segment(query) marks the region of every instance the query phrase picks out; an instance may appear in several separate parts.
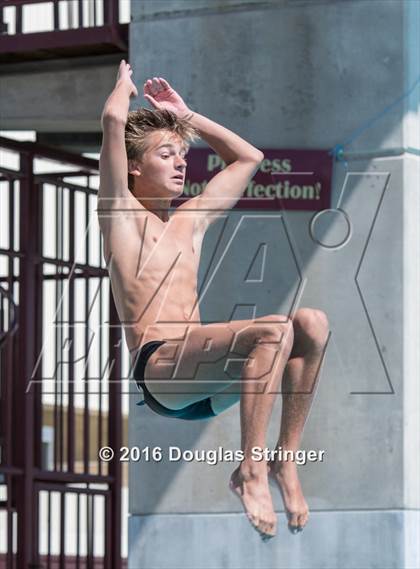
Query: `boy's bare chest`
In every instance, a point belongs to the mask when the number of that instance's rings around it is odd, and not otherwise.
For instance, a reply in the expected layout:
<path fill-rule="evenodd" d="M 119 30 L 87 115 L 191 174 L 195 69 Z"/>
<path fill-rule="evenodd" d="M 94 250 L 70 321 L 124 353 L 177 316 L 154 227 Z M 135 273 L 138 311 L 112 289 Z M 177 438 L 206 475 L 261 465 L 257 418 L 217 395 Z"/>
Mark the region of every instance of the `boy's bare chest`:
<path fill-rule="evenodd" d="M 168 265 L 176 264 L 178 267 L 189 268 L 197 271 L 201 252 L 202 241 L 204 237 L 198 229 L 191 214 L 177 214 L 170 219 L 167 223 L 163 223 L 158 220 L 148 217 L 145 224 L 139 224 L 138 229 L 142 247 L 142 255 L 143 259 L 149 258 L 152 262 L 150 266 L 168 267 Z"/>

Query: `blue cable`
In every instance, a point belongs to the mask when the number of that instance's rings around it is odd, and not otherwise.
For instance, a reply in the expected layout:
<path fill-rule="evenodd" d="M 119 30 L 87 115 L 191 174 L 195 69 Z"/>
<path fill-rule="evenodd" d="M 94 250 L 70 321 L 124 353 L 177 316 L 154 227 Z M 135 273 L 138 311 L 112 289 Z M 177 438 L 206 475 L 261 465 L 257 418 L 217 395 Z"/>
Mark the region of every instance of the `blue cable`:
<path fill-rule="evenodd" d="M 406 98 L 414 91 L 416 87 L 420 82 L 420 75 L 411 87 L 394 101 L 386 107 L 371 119 L 363 124 L 350 135 L 346 141 L 340 144 L 335 145 L 328 153 L 334 157 L 337 161 L 343 161 L 344 147 L 352 142 L 371 126 L 400 102 Z M 345 167 L 347 167 L 347 163 L 345 160 Z"/>

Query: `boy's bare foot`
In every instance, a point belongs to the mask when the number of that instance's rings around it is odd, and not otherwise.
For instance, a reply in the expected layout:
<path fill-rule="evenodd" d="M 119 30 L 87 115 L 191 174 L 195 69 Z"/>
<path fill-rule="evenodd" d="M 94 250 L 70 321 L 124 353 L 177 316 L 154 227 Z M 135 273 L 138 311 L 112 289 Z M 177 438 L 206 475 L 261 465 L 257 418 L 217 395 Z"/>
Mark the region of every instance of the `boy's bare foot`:
<path fill-rule="evenodd" d="M 264 463 L 264 467 L 250 473 L 249 470 L 241 470 L 240 466 L 232 473 L 229 485 L 232 492 L 238 496 L 241 501 L 248 519 L 264 540 L 274 537 L 276 533 L 277 517 L 273 505 L 268 483 L 267 469 Z"/>
<path fill-rule="evenodd" d="M 295 533 L 302 531 L 308 520 L 309 516 L 309 509 L 303 494 L 297 472 L 297 467 L 295 462 L 291 462 L 268 461 L 268 475 L 270 479 L 277 483 L 281 493 L 288 520 L 288 525 L 290 532 Z"/>

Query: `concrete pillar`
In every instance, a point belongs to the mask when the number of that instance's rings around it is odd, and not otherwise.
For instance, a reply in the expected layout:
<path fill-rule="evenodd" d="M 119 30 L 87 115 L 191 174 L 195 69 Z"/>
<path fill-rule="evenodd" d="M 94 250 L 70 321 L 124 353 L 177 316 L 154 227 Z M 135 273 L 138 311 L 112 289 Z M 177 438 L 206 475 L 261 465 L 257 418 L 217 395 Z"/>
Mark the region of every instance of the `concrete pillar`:
<path fill-rule="evenodd" d="M 248 318 L 249 288 L 238 286 L 261 242 L 269 244 L 263 282 L 252 292 L 258 315 L 287 311 L 299 286 L 299 305 L 320 308 L 329 315 L 331 335 L 320 384 L 304 434 L 301 448 L 326 450 L 324 460 L 299 467 L 303 488 L 312 513 L 308 528 L 296 537 L 288 533 L 280 496 L 272 492 L 279 518 L 277 537 L 264 545 L 245 519 L 240 503 L 228 492 L 227 481 L 237 462 L 169 461 L 169 446 L 192 450 L 240 449 L 239 405 L 214 419 L 197 423 L 159 417 L 146 407 L 136 407 L 137 395 L 131 399 L 129 436 L 130 446 L 162 447 L 162 460 L 144 460 L 131 464 L 129 541 L 129 567 L 153 569 L 204 568 L 324 569 L 419 568 L 420 502 L 419 340 L 420 241 L 419 102 L 420 6 L 418 2 L 343 2 L 187 1 L 178 0 L 166 2 L 132 2 L 130 58 L 139 87 L 148 76 L 165 76 L 194 109 L 227 126 L 261 148 L 330 148 L 344 144 L 344 160 L 335 161 L 331 209 L 316 219 L 317 243 L 309 231 L 314 212 L 252 212 L 227 211 L 228 225 L 219 252 L 242 223 L 202 304 L 203 320 L 228 319 L 236 305 L 235 318 Z M 203 280 L 222 226 L 222 222 L 211 227 L 204 243 L 200 275 Z M 280 395 L 272 415 L 267 444 L 272 448 L 277 439 L 281 409 Z M 352 232 L 344 246 L 338 246 L 347 227 L 338 206 L 348 215 Z"/>

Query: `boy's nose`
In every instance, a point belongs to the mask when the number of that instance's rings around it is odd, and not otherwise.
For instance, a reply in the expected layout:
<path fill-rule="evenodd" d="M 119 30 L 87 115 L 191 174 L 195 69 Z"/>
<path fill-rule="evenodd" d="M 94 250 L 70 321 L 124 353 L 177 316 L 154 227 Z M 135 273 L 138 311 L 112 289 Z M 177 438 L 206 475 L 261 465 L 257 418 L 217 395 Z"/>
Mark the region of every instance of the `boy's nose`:
<path fill-rule="evenodd" d="M 176 168 L 179 169 L 184 169 L 186 166 L 186 162 L 183 158 L 179 158 L 176 162 Z"/>

